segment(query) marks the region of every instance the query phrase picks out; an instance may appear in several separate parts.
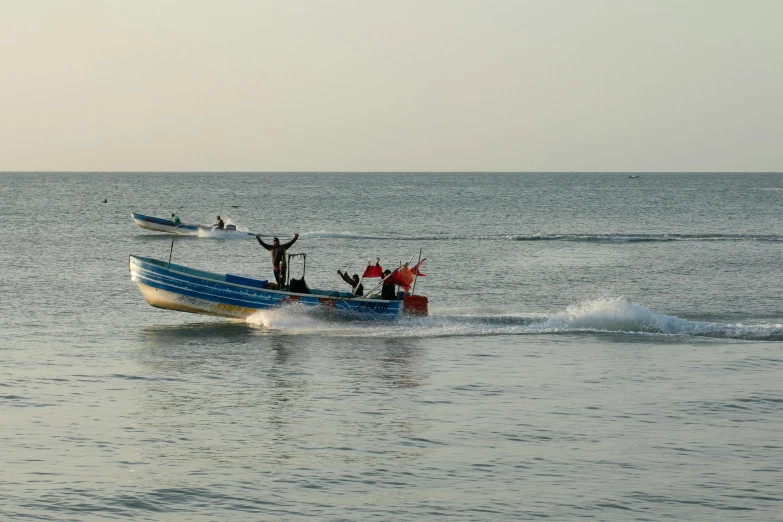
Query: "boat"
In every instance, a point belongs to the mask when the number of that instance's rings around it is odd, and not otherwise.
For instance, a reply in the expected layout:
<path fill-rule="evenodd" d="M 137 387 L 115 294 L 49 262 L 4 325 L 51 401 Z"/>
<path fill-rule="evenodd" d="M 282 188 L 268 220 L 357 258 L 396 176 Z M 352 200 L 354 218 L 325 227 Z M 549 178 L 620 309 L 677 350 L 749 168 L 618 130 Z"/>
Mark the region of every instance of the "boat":
<path fill-rule="evenodd" d="M 237 230 L 235 225 L 227 224 L 223 230 L 210 225 L 177 224 L 170 219 L 148 216 L 143 214 L 132 212 L 131 216 L 134 222 L 143 229 L 179 235 L 222 237 L 255 237 L 256 233 L 241 231 Z"/>
<path fill-rule="evenodd" d="M 171 310 L 231 318 L 245 318 L 263 310 L 271 310 L 294 304 L 310 307 L 326 307 L 341 315 L 363 319 L 397 320 L 406 315 L 426 316 L 428 312 L 428 298 L 420 295 L 404 295 L 400 291 L 398 300 L 386 300 L 373 296 L 355 297 L 347 292 L 310 289 L 304 283 L 304 267 L 302 279 L 291 279 L 286 288 L 300 291 L 281 290 L 276 288 L 276 284 L 263 280 L 228 273 L 224 274 L 205 271 L 151 258 L 132 255 L 128 259 L 131 280 L 137 284 L 147 302 L 154 307 Z M 300 256 L 305 254 L 290 254 L 289 258 Z"/>
<path fill-rule="evenodd" d="M 640 177 L 637 175 L 630 175 L 629 174 L 628 179 L 636 179 Z"/>

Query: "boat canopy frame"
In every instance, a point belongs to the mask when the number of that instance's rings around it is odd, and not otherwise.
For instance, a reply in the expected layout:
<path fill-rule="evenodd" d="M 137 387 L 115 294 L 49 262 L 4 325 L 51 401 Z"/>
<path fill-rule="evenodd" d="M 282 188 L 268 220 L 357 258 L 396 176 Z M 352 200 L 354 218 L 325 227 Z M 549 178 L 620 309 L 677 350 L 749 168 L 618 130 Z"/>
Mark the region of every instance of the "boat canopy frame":
<path fill-rule="evenodd" d="M 304 281 L 306 269 L 306 253 L 297 253 L 295 254 L 287 254 L 286 265 L 286 278 L 284 282 L 286 288 L 289 288 L 290 284 L 291 274 L 290 266 L 291 268 L 291 259 L 296 258 L 302 258 L 303 263 L 302 274 L 302 278 Z"/>

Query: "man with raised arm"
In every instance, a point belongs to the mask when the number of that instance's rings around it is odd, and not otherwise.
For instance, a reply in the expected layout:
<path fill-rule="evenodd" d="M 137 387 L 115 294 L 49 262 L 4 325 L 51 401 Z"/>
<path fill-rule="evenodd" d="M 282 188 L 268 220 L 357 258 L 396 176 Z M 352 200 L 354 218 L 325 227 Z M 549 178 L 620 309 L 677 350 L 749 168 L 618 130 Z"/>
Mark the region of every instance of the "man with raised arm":
<path fill-rule="evenodd" d="M 358 274 L 354 274 L 353 277 L 348 276 L 348 274 L 341 271 L 338 267 L 337 271 L 338 275 L 340 275 L 342 279 L 352 287 L 352 296 L 357 297 L 363 296 L 363 286 L 360 281 L 360 278 Z"/>
<path fill-rule="evenodd" d="M 272 244 L 270 245 L 264 242 L 260 237 L 260 235 L 256 235 L 256 238 L 261 246 L 271 253 L 274 276 L 279 288 L 281 288 L 285 281 L 285 262 L 284 258 L 286 250 L 294 244 L 300 235 L 296 233 L 291 241 L 281 245 L 280 241 L 277 237 L 273 238 Z"/>

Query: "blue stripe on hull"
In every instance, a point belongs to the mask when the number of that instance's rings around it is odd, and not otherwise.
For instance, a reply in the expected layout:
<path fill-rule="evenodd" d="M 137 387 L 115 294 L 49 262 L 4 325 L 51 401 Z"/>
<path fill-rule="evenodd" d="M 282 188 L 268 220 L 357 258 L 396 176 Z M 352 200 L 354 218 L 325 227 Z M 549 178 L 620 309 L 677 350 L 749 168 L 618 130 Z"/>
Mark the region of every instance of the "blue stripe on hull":
<path fill-rule="evenodd" d="M 254 302 L 260 298 L 269 301 L 273 299 L 272 294 L 264 291 L 221 283 L 217 281 L 211 281 L 179 273 L 175 273 L 165 269 L 146 264 L 136 268 L 141 273 L 136 277 L 141 277 L 148 281 L 153 281 L 162 285 L 168 285 L 174 290 L 187 290 L 201 293 L 214 298 L 231 298 Z"/>

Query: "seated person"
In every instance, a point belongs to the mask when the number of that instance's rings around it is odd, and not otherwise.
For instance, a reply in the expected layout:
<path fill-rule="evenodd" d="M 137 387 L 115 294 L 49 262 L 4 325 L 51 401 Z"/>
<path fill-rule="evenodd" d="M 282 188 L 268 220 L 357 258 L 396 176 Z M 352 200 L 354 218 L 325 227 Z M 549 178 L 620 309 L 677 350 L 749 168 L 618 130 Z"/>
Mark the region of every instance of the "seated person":
<path fill-rule="evenodd" d="M 174 223 L 175 226 L 179 226 L 181 223 L 180 217 L 175 214 L 172 214 L 172 219 Z"/>
<path fill-rule="evenodd" d="M 342 278 L 342 279 L 352 287 L 352 294 L 355 298 L 363 295 L 363 286 L 360 282 L 359 274 L 354 274 L 352 278 L 347 275 L 349 274 L 342 272 L 338 267 L 337 272 Z"/>
<path fill-rule="evenodd" d="M 380 265 L 380 258 L 375 258 L 375 266 L 379 270 L 372 272 L 373 276 L 367 276 L 367 270 L 365 273 L 365 277 L 382 277 L 382 285 L 381 298 L 385 300 L 397 300 L 397 294 L 396 285 L 387 279 L 391 274 L 391 270 L 384 270 L 380 276 L 376 275 L 382 269 Z"/>
<path fill-rule="evenodd" d="M 218 214 L 217 219 L 217 223 L 214 225 L 213 226 L 217 228 L 219 230 L 223 230 L 224 228 L 224 222 Z"/>
<path fill-rule="evenodd" d="M 397 298 L 396 284 L 386 281 L 383 284 L 381 294 L 381 298 L 385 300 L 396 300 Z M 387 269 L 383 273 L 383 279 L 387 278 L 391 275 L 391 271 Z"/>

